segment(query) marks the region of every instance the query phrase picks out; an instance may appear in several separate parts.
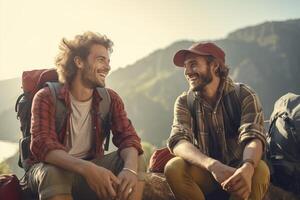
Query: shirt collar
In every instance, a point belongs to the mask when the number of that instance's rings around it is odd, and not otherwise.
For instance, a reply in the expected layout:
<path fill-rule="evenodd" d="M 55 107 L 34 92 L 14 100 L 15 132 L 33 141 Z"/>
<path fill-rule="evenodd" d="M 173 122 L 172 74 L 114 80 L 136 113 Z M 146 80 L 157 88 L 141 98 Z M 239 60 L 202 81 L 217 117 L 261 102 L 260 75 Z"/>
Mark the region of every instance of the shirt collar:
<path fill-rule="evenodd" d="M 70 101 L 70 95 L 69 97 L 70 88 L 68 84 L 63 84 L 63 85 L 60 89 L 58 93 L 58 99 L 63 99 L 66 103 L 67 107 L 69 105 Z M 99 103 L 102 99 L 102 98 L 99 93 L 98 94 L 96 87 L 93 91 L 93 102 L 95 103 Z"/>
<path fill-rule="evenodd" d="M 217 111 L 216 110 L 222 98 L 231 92 L 235 89 L 233 80 L 229 77 L 222 77 L 220 81 L 219 88 L 218 86 L 217 93 L 217 100 L 215 106 L 212 108 L 212 106 L 208 103 L 207 102 L 204 98 L 202 98 L 200 93 L 198 92 L 196 92 L 196 98 L 198 98 L 200 102 L 204 103 L 203 104 L 213 109 L 213 111 Z"/>

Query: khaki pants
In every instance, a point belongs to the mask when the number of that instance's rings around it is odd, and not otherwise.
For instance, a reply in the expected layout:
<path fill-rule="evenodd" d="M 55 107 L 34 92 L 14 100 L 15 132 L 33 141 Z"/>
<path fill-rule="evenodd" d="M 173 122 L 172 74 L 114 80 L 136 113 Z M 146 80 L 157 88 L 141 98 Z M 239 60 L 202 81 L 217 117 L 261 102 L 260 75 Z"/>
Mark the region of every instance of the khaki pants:
<path fill-rule="evenodd" d="M 190 164 L 179 157 L 175 157 L 168 162 L 165 168 L 165 172 L 166 178 L 177 200 L 204 200 L 205 196 L 222 189 L 220 185 L 208 171 Z M 261 200 L 266 192 L 268 188 L 270 177 L 269 169 L 264 161 L 260 161 L 258 165 L 255 169 L 254 174 L 252 180 L 252 184 L 251 193 L 249 199 L 252 200 Z M 233 200 L 233 197 L 229 198 Z"/>
<path fill-rule="evenodd" d="M 74 200 L 78 199 L 93 200 L 99 199 L 98 198 L 95 192 L 91 190 L 83 177 L 77 174 L 63 169 L 49 164 L 39 163 L 32 166 L 26 174 L 29 187 L 33 193 L 38 195 L 41 200 L 47 199 L 57 195 L 72 195 Z M 106 155 L 102 158 L 92 160 L 90 161 L 98 165 L 106 168 L 110 170 L 117 176 L 122 169 L 124 164 L 123 161 L 115 151 L 111 153 Z M 139 158 L 139 167 L 138 172 L 139 176 L 139 180 L 144 180 L 144 173 L 146 170 L 145 163 L 142 155 Z"/>

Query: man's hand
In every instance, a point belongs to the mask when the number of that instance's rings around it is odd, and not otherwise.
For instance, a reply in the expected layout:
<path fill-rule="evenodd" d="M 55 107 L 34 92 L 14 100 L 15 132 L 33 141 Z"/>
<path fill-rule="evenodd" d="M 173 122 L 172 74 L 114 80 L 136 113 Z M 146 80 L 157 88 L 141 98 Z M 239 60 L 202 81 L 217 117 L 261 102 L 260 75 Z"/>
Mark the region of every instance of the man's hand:
<path fill-rule="evenodd" d="M 134 191 L 136 190 L 136 186 L 138 181 L 137 174 L 134 174 L 136 173 L 129 171 L 131 170 L 126 170 L 126 168 L 119 173 L 118 177 L 120 181 L 120 184 L 118 188 L 118 193 L 117 195 L 118 199 L 123 200 L 127 200 Z"/>
<path fill-rule="evenodd" d="M 254 166 L 249 163 L 244 163 L 241 167 L 236 170 L 234 174 L 221 184 L 222 188 L 227 191 L 236 197 L 243 200 L 248 198 L 251 192 L 252 177 L 254 173 Z"/>
<path fill-rule="evenodd" d="M 85 168 L 82 175 L 83 175 L 91 189 L 95 192 L 96 192 L 97 196 L 102 199 L 106 199 L 110 198 L 114 199 L 117 195 L 115 190 L 113 186 L 115 185 L 119 185 L 121 183 L 118 179 L 111 171 L 104 168 L 96 165 L 93 163 L 89 162 L 89 163 L 85 165 Z"/>
<path fill-rule="evenodd" d="M 231 167 L 224 164 L 219 161 L 215 161 L 208 169 L 211 173 L 217 182 L 221 184 L 222 183 L 231 176 L 233 175 L 236 170 L 236 168 Z"/>

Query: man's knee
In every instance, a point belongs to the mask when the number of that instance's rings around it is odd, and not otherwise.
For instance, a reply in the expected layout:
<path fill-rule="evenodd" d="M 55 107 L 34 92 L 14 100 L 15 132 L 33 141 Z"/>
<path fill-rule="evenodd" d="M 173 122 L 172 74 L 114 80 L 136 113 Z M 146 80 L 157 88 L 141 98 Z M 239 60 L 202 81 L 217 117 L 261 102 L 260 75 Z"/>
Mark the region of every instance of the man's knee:
<path fill-rule="evenodd" d="M 167 180 L 171 180 L 173 178 L 177 178 L 175 177 L 180 176 L 181 173 L 184 172 L 184 169 L 186 165 L 186 161 L 183 159 L 179 157 L 175 157 L 168 161 L 164 169 L 164 173 L 167 179 Z"/>
<path fill-rule="evenodd" d="M 72 196 L 70 195 L 58 195 L 53 197 L 52 197 L 46 200 L 73 200 Z"/>
<path fill-rule="evenodd" d="M 41 163 L 39 163 L 30 170 L 29 179 L 29 187 L 31 188 L 32 192 L 39 194 L 39 198 L 42 199 L 48 199 L 54 197 L 58 195 L 69 195 L 71 194 L 71 190 L 73 178 L 74 174 L 68 171 L 58 167 L 52 165 Z"/>
<path fill-rule="evenodd" d="M 252 186 L 251 190 L 250 199 L 257 200 L 262 199 L 267 191 L 269 185 L 270 179 L 270 174 L 269 169 L 265 162 L 264 161 L 260 161 L 255 169 L 254 174 L 252 180 Z"/>
<path fill-rule="evenodd" d="M 42 181 L 47 181 L 50 185 L 53 181 L 54 184 L 62 183 L 61 184 L 65 183 L 69 183 L 71 182 L 73 177 L 73 173 L 69 171 L 63 169 L 52 165 L 45 164 L 45 165 L 41 171 L 40 173 Z"/>

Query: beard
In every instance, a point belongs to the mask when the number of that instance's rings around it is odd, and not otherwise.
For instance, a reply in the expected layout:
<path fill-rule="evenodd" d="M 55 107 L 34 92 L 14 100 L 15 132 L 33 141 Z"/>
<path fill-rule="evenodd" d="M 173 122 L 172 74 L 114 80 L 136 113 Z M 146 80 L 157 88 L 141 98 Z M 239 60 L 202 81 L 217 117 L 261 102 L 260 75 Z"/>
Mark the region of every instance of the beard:
<path fill-rule="evenodd" d="M 211 74 L 210 68 L 208 68 L 207 73 L 203 74 L 198 74 L 198 79 L 199 83 L 196 86 L 192 87 L 192 91 L 199 92 L 203 91 L 204 87 L 208 85 L 208 84 L 212 82 L 213 77 L 212 76 L 212 72 Z"/>
<path fill-rule="evenodd" d="M 104 80 L 102 81 L 97 78 L 97 73 L 92 70 L 92 66 L 90 66 L 87 62 L 82 72 L 81 77 L 82 82 L 85 87 L 93 89 L 97 87 L 105 87 L 105 83 Z"/>

